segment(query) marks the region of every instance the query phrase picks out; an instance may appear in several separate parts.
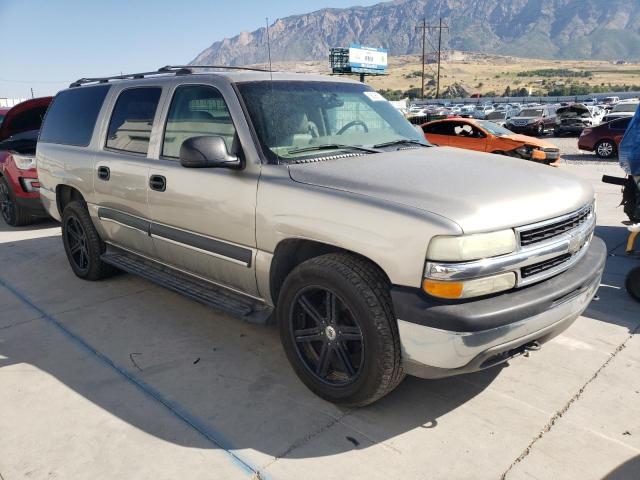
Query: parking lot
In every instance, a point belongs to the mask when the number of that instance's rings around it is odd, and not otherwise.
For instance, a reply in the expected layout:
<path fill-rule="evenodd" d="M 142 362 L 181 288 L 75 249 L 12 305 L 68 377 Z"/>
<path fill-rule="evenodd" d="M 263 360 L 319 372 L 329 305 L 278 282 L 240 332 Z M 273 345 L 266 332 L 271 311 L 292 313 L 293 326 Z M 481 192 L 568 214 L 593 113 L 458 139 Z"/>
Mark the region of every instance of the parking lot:
<path fill-rule="evenodd" d="M 576 151 L 576 138 L 548 139 L 561 147 L 565 160 L 560 167 L 592 182 L 598 194 L 598 235 L 606 241 L 610 254 L 602 283 L 595 301 L 570 329 L 527 358 L 518 357 L 504 367 L 442 380 L 406 379 L 398 389 L 375 404 L 361 409 L 341 409 L 314 396 L 296 377 L 284 356 L 275 327 L 240 322 L 139 278 L 124 274 L 93 284 L 76 278 L 67 264 L 57 224 L 50 222 L 15 229 L 0 224 L 0 405 L 0 479 L 25 478 L 152 478 L 390 479 L 461 478 L 492 479 L 640 478 L 640 307 L 624 291 L 624 275 L 638 262 L 623 256 L 626 237 L 618 187 L 599 183 L 603 174 L 620 175 L 619 166 Z"/>

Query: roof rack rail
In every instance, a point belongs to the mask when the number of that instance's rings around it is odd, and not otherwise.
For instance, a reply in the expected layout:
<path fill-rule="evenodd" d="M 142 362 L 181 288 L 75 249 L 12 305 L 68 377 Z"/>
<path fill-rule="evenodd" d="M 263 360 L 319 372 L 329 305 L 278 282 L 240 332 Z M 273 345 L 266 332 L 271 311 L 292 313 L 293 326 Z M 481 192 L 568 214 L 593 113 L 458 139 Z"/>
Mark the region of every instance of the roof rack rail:
<path fill-rule="evenodd" d="M 172 71 L 176 69 L 185 69 L 189 70 L 194 69 L 219 69 L 236 70 L 240 70 L 262 72 L 269 72 L 269 70 L 253 67 L 230 66 L 218 65 L 182 65 L 178 66 L 168 65 L 167 66 L 160 68 L 159 71 Z"/>
<path fill-rule="evenodd" d="M 139 79 L 151 76 L 172 74 L 177 75 L 185 75 L 193 73 L 193 69 L 214 69 L 241 70 L 263 72 L 270 72 L 267 70 L 258 68 L 233 66 L 213 65 L 193 65 L 181 66 L 167 65 L 160 68 L 156 71 L 135 73 L 115 76 L 88 78 L 81 78 L 70 84 L 70 88 L 77 87 L 91 83 L 107 83 L 112 80 Z"/>
<path fill-rule="evenodd" d="M 107 83 L 112 80 L 139 79 L 151 76 L 172 74 L 179 75 L 192 74 L 191 70 L 187 68 L 179 68 L 167 70 L 163 68 L 156 71 L 136 73 L 105 77 L 85 78 L 81 78 L 70 84 L 70 88 L 77 87 L 91 83 Z"/>

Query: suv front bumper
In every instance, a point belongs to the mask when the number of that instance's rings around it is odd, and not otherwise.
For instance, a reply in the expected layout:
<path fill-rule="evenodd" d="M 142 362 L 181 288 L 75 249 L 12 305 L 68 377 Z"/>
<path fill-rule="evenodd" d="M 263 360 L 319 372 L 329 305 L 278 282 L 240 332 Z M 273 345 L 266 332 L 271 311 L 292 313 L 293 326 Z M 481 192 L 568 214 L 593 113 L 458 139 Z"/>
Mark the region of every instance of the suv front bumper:
<path fill-rule="evenodd" d="M 407 374 L 424 378 L 437 378 L 472 372 L 495 366 L 545 342 L 562 332 L 585 310 L 595 294 L 599 285 L 606 259 L 606 247 L 603 241 L 595 236 L 584 257 L 575 265 L 563 273 L 534 285 L 491 297 L 463 302 L 448 302 L 429 297 L 418 289 L 394 287 L 391 293 L 398 322 L 404 369 Z"/>

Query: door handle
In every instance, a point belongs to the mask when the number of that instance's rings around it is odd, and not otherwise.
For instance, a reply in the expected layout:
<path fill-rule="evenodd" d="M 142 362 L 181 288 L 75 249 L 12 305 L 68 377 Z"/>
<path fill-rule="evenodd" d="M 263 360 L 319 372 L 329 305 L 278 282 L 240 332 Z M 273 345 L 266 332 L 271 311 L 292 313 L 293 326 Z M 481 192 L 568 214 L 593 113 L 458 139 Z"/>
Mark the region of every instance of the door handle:
<path fill-rule="evenodd" d="M 100 166 L 99 168 L 98 166 L 98 178 L 102 180 L 107 181 L 110 179 L 110 171 L 109 167 L 104 166 Z"/>
<path fill-rule="evenodd" d="M 151 175 L 149 179 L 149 185 L 152 190 L 163 192 L 166 190 L 166 179 L 164 176 L 158 175 Z"/>

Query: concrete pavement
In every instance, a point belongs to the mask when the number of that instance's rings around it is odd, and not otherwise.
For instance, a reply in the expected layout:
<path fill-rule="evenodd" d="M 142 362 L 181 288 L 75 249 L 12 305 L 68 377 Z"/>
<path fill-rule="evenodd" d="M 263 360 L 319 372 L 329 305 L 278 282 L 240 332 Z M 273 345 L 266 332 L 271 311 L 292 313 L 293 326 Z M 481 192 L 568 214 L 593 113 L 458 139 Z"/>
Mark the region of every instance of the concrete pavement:
<path fill-rule="evenodd" d="M 78 280 L 69 269 L 55 223 L 13 230 L 0 223 L 0 478 L 7 480 L 26 478 L 103 479 L 224 478 L 323 479 L 327 478 L 478 479 L 615 478 L 640 478 L 640 304 L 634 303 L 623 289 L 624 275 L 636 262 L 621 255 L 625 239 L 618 187 L 598 183 L 602 173 L 619 174 L 614 162 L 565 162 L 562 167 L 592 181 L 598 192 L 598 235 L 604 238 L 611 252 L 599 297 L 568 331 L 528 358 L 518 357 L 506 367 L 438 381 L 407 378 L 397 390 L 374 405 L 361 409 L 342 409 L 317 398 L 301 384 L 288 365 L 274 327 L 250 325 L 218 313 L 146 281 L 125 274 L 95 284 Z"/>

